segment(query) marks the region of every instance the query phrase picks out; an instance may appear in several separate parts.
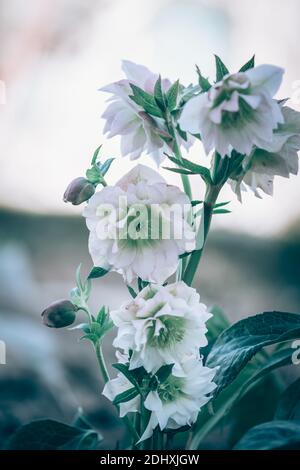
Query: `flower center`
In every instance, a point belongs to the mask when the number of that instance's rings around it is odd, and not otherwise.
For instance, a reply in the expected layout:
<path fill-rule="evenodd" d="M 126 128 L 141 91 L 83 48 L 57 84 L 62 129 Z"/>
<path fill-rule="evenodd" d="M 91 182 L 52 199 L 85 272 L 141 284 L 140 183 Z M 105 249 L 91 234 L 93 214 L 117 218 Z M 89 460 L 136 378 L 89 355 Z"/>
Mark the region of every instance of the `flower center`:
<path fill-rule="evenodd" d="M 143 297 L 145 300 L 149 300 L 153 298 L 156 295 L 157 291 L 153 286 L 148 286 L 147 290 L 145 292 Z"/>
<path fill-rule="evenodd" d="M 251 106 L 244 100 L 241 97 L 239 100 L 239 112 L 222 111 L 222 121 L 221 126 L 225 129 L 229 129 L 233 127 L 238 128 L 242 128 L 248 123 L 253 121 L 255 114 L 255 112 Z"/>
<path fill-rule="evenodd" d="M 164 315 L 156 319 L 162 323 L 161 327 L 158 333 L 155 328 L 156 320 L 153 320 L 152 325 L 148 331 L 148 344 L 153 347 L 156 347 L 160 349 L 164 349 L 182 341 L 185 335 L 186 329 L 186 318 Z"/>
<path fill-rule="evenodd" d="M 242 74 L 236 74 L 228 77 L 210 91 L 211 109 L 214 109 L 220 106 L 226 101 L 230 101 L 234 92 L 238 92 L 239 96 L 239 111 L 232 111 L 222 110 L 222 124 L 223 129 L 229 129 L 233 127 L 237 127 L 240 128 L 244 126 L 249 122 L 253 121 L 254 111 L 248 103 L 243 99 L 243 95 L 249 95 L 251 91 L 250 87 L 250 83 L 247 77 Z"/>
<path fill-rule="evenodd" d="M 164 233 L 168 233 L 165 226 L 168 222 L 166 218 L 166 221 L 160 211 L 155 211 L 152 206 L 141 204 L 137 204 L 129 207 L 125 216 L 126 220 L 125 224 L 119 231 L 118 237 L 122 246 L 140 248 L 144 248 L 148 246 L 154 246 L 165 238 Z"/>
<path fill-rule="evenodd" d="M 179 396 L 183 395 L 183 391 L 182 391 L 184 383 L 184 378 L 170 375 L 166 381 L 162 384 L 159 385 L 157 390 L 159 397 L 163 403 L 167 403 L 176 400 Z"/>

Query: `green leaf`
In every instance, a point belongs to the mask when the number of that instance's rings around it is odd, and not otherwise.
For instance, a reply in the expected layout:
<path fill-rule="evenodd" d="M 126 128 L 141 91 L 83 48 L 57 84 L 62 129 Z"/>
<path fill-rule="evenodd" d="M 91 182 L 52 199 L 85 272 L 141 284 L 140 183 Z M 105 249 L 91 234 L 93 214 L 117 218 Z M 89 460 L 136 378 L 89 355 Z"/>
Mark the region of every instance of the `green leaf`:
<path fill-rule="evenodd" d="M 102 147 L 102 143 L 95 151 L 92 158 L 91 165 L 94 165 L 96 162 L 100 151 Z"/>
<path fill-rule="evenodd" d="M 109 158 L 101 165 L 100 166 L 101 175 L 104 176 L 105 176 L 108 171 L 109 170 L 111 165 L 115 159 L 116 158 Z"/>
<path fill-rule="evenodd" d="M 9 441 L 7 447 L 8 450 L 47 450 L 70 449 L 86 449 L 86 439 L 88 435 L 91 437 L 91 431 L 68 425 L 54 420 L 47 419 L 45 420 L 39 420 L 25 425 L 18 429 Z M 99 444 L 100 436 L 92 430 L 93 440 L 93 448 L 95 448 L 95 438 Z"/>
<path fill-rule="evenodd" d="M 139 393 L 135 387 L 133 387 L 119 394 L 114 398 L 113 403 L 114 405 L 118 405 L 118 404 L 127 402 L 131 400 L 136 397 Z"/>
<path fill-rule="evenodd" d="M 198 173 L 194 173 L 190 171 L 186 170 L 182 168 L 174 168 L 168 167 L 164 167 L 162 168 L 172 172 L 180 174 L 188 175 L 192 176 L 197 174 Z"/>
<path fill-rule="evenodd" d="M 231 163 L 231 158 L 227 156 L 226 156 L 222 158 L 218 152 L 215 152 L 212 172 L 213 172 L 212 178 L 213 182 L 215 185 L 224 184 L 227 180 L 229 176 L 229 170 Z"/>
<path fill-rule="evenodd" d="M 219 366 L 215 379 L 218 386 L 215 395 L 231 383 L 252 358 L 264 347 L 299 337 L 300 331 L 300 315 L 296 314 L 280 312 L 267 312 L 251 317 L 247 318 L 236 323 L 224 331 L 219 337 L 215 343 L 206 361 L 206 366 L 213 367 Z"/>
<path fill-rule="evenodd" d="M 202 75 L 200 70 L 197 64 L 196 66 L 196 70 L 198 75 L 198 79 L 199 85 L 200 86 L 202 91 L 205 92 L 209 91 L 212 85 L 210 84 L 209 80 Z"/>
<path fill-rule="evenodd" d="M 182 106 L 192 98 L 197 95 L 202 91 L 200 86 L 198 85 L 189 85 L 188 87 L 184 88 L 181 94 L 180 106 Z"/>
<path fill-rule="evenodd" d="M 253 68 L 254 68 L 255 64 L 255 56 L 254 54 L 252 58 L 251 56 L 251 58 L 247 63 L 243 65 L 239 71 L 240 72 L 245 72 L 250 69 Z"/>
<path fill-rule="evenodd" d="M 174 364 L 166 364 L 168 365 L 163 365 L 155 374 L 156 377 L 159 383 L 164 383 L 171 374 L 174 366 Z"/>
<path fill-rule="evenodd" d="M 255 427 L 249 430 L 233 449 L 238 450 L 293 450 L 291 449 L 300 450 L 300 422 L 280 421 L 272 421 Z"/>
<path fill-rule="evenodd" d="M 193 253 L 194 253 L 195 250 L 194 250 L 190 252 L 186 252 L 180 255 L 179 254 L 179 259 L 183 259 L 189 256 Z"/>
<path fill-rule="evenodd" d="M 82 408 L 83 407 L 78 407 L 77 411 L 72 422 L 72 424 L 73 426 L 81 429 L 90 430 L 92 429 L 92 427 Z"/>
<path fill-rule="evenodd" d="M 180 84 L 178 79 L 169 89 L 166 95 L 167 102 L 167 106 L 170 112 L 177 108 L 178 101 L 178 97 L 180 88 Z"/>
<path fill-rule="evenodd" d="M 142 290 L 149 285 L 149 282 L 147 281 L 142 280 L 139 276 L 138 279 L 138 287 L 140 292 Z"/>
<path fill-rule="evenodd" d="M 231 201 L 225 201 L 227 202 L 223 202 L 215 204 L 214 206 L 215 210 L 217 208 L 223 207 L 229 204 Z"/>
<path fill-rule="evenodd" d="M 78 436 L 68 443 L 60 447 L 60 450 L 95 450 L 99 448 L 100 441 L 98 433 L 92 430 L 88 430 L 82 433 L 82 435 Z M 102 441 L 102 437 L 101 435 L 101 439 Z"/>
<path fill-rule="evenodd" d="M 97 322 L 91 322 L 91 333 L 99 338 L 100 338 L 102 333 L 102 329 L 101 325 Z"/>
<path fill-rule="evenodd" d="M 90 325 L 90 331 L 88 331 L 85 337 L 81 338 L 82 339 L 89 339 L 94 342 L 96 342 L 102 339 L 106 334 L 109 331 L 114 327 L 113 323 L 110 319 L 107 309 L 103 306 L 100 310 L 98 314 L 96 320 L 93 316 L 93 320 Z"/>
<path fill-rule="evenodd" d="M 216 82 L 218 82 L 222 80 L 225 75 L 229 74 L 229 70 L 228 69 L 220 58 L 219 56 L 215 55 L 216 69 Z"/>
<path fill-rule="evenodd" d="M 234 384 L 232 384 L 223 391 L 217 397 L 213 402 L 213 414 L 209 410 L 207 406 L 203 408 L 200 413 L 196 424 L 194 428 L 193 437 L 188 448 L 190 450 L 197 450 L 200 444 L 206 435 L 213 430 L 216 425 L 227 415 L 235 402 L 239 393 L 239 386 L 236 391 L 236 381 L 239 385 L 244 383 L 245 379 L 247 380 L 249 376 L 249 366 L 247 366 L 236 380 Z"/>
<path fill-rule="evenodd" d="M 243 396 L 257 386 L 259 382 L 266 378 L 267 374 L 273 370 L 289 363 L 287 359 L 288 353 L 287 349 L 285 352 L 281 351 L 281 354 L 272 354 L 272 357 L 268 357 L 265 352 L 257 355 L 255 359 L 247 364 L 247 365 L 241 372 L 236 379 L 217 396 L 212 403 L 213 407 L 213 414 L 210 413 L 206 406 L 200 413 L 191 443 L 190 449 L 198 449 L 200 444 L 206 435 L 210 432 L 222 421 L 224 422 L 224 418 L 228 417 L 228 420 L 237 419 L 231 414 L 229 418 L 229 414 Z M 258 416 L 261 416 L 263 410 L 265 412 L 266 404 L 262 403 L 258 403 L 256 408 L 258 411 Z M 266 401 L 269 403 L 276 398 L 276 381 L 272 387 L 273 390 L 272 397 Z M 239 419 L 243 419 L 241 415 L 242 409 L 240 406 L 235 408 Z M 265 382 L 263 381 L 261 385 L 262 392 L 257 393 L 264 393 Z M 272 377 L 268 379 L 269 385 L 272 384 Z M 207 326 L 209 327 L 209 322 L 213 319 L 209 319 Z M 251 421 L 252 417 L 246 416 Z M 250 398 L 256 395 L 252 394 Z M 256 424 L 252 422 L 251 426 Z"/>
<path fill-rule="evenodd" d="M 204 201 L 200 200 L 192 200 L 191 203 L 192 207 L 194 207 L 198 205 L 203 204 Z"/>
<path fill-rule="evenodd" d="M 106 275 L 109 271 L 103 268 L 99 267 L 93 267 L 88 277 L 88 279 L 93 279 L 100 278 Z"/>
<path fill-rule="evenodd" d="M 213 214 L 227 214 L 232 212 L 231 210 L 225 209 L 214 209 L 213 212 Z"/>
<path fill-rule="evenodd" d="M 290 385 L 284 392 L 280 398 L 276 412 L 274 418 L 278 420 L 296 420 L 300 421 L 300 379 L 298 379 Z"/>
<path fill-rule="evenodd" d="M 181 159 L 180 160 L 174 157 L 168 156 L 169 159 L 174 163 L 180 167 L 184 168 L 184 169 L 189 171 L 194 174 L 198 174 L 203 177 L 203 179 L 207 182 L 211 182 L 210 172 L 208 168 L 196 164 L 191 162 L 190 161 L 183 158 Z"/>
<path fill-rule="evenodd" d="M 127 288 L 132 298 L 136 298 L 137 294 L 133 288 L 131 286 L 127 285 Z"/>
<path fill-rule="evenodd" d="M 165 111 L 166 107 L 166 102 L 164 94 L 162 90 L 161 76 L 159 75 L 154 87 L 154 97 L 157 104 L 159 108 L 163 111 Z"/>
<path fill-rule="evenodd" d="M 241 387 L 238 395 L 235 400 L 238 400 L 244 395 L 250 391 L 260 381 L 265 378 L 266 375 L 273 371 L 277 369 L 291 364 L 292 360 L 292 355 L 293 351 L 291 348 L 287 348 L 274 353 L 269 357 L 265 359 L 262 365 L 257 365 L 255 371 L 248 380 L 244 381 L 243 385 Z"/>
<path fill-rule="evenodd" d="M 103 179 L 105 175 L 108 171 L 111 165 L 115 158 L 111 158 L 106 160 L 103 164 L 100 164 L 100 162 L 94 163 L 91 168 L 86 171 L 86 177 L 88 181 L 95 185 L 103 182 Z"/>
<path fill-rule="evenodd" d="M 229 159 L 229 164 L 227 172 L 227 177 L 230 177 L 240 173 L 240 172 L 242 169 L 242 163 L 245 157 L 245 156 L 240 154 L 233 150 Z"/>
<path fill-rule="evenodd" d="M 210 308 L 210 313 L 212 313 L 212 317 L 209 319 L 207 323 L 208 335 L 209 340 L 212 341 L 216 339 L 222 332 L 230 326 L 230 324 L 224 312 L 220 307 L 215 305 Z"/>
<path fill-rule="evenodd" d="M 86 334 L 79 339 L 82 340 L 88 340 L 92 342 L 93 343 L 97 343 L 98 339 L 98 336 L 94 334 L 90 333 L 88 334 Z"/>
<path fill-rule="evenodd" d="M 97 320 L 96 321 L 102 325 L 106 322 L 110 320 L 109 314 L 109 310 L 108 307 L 104 306 L 100 309 L 100 310 L 97 316 Z"/>
<path fill-rule="evenodd" d="M 188 138 L 187 132 L 183 131 L 178 124 L 176 127 L 176 129 L 180 137 L 186 142 L 187 142 Z"/>
<path fill-rule="evenodd" d="M 158 117 L 162 117 L 162 115 L 161 111 L 157 105 L 157 104 L 154 97 L 137 86 L 133 84 L 130 84 L 130 85 L 132 89 L 133 93 L 130 97 L 136 104 L 140 106 L 149 114 Z"/>
<path fill-rule="evenodd" d="M 111 366 L 123 374 L 134 386 L 138 391 L 140 394 L 140 386 L 137 377 L 140 373 L 141 372 L 140 368 L 132 370 L 133 371 L 129 370 L 129 365 L 120 363 L 116 363 Z"/>
<path fill-rule="evenodd" d="M 169 133 L 164 130 L 160 129 L 157 127 L 153 127 L 153 132 L 157 135 L 165 142 L 169 144 L 174 140 L 174 136 L 173 138 Z"/>
<path fill-rule="evenodd" d="M 102 306 L 97 316 L 97 317 L 96 321 L 102 326 L 104 323 L 108 315 L 108 312 L 106 307 L 104 306 Z"/>
<path fill-rule="evenodd" d="M 232 413 L 229 418 L 228 414 L 235 408 L 238 419 L 243 420 L 242 414 L 243 408 L 236 406 L 240 399 L 253 389 L 257 390 L 252 395 L 245 398 L 246 402 L 254 396 L 259 396 L 260 393 L 264 393 L 265 381 L 267 375 L 274 370 L 283 366 L 290 364 L 291 360 L 290 348 L 274 353 L 272 350 L 272 356 L 269 357 L 266 352 L 260 353 L 245 367 L 234 381 L 220 393 L 212 403 L 213 407 L 213 415 L 209 414 L 206 406 L 200 413 L 193 439 L 191 443 L 191 449 L 197 449 L 205 436 L 215 428 L 218 423 L 228 416 L 228 421 L 233 419 L 236 423 L 236 418 Z M 208 337 L 209 342 L 213 340 L 212 333 L 216 336 L 220 335 L 220 330 L 211 331 L 211 326 L 210 322 L 215 319 L 219 308 L 213 308 L 214 317 L 208 320 L 207 326 L 209 330 Z M 268 405 L 272 406 L 272 401 L 276 400 L 277 391 L 276 382 L 272 381 L 272 377 L 268 377 L 268 381 L 269 387 L 271 385 L 273 390 L 272 395 L 267 401 Z M 256 407 L 259 418 L 265 412 L 267 417 L 266 403 L 258 403 Z M 247 420 L 251 421 L 254 417 L 246 416 Z M 260 383 L 260 391 L 256 389 Z M 255 422 L 252 422 L 250 426 L 254 426 Z M 222 323 L 221 319 L 221 328 L 224 329 Z"/>
<path fill-rule="evenodd" d="M 90 183 L 94 184 L 98 184 L 101 181 L 102 177 L 101 173 L 97 165 L 94 165 L 94 166 L 86 171 L 86 177 Z"/>
<path fill-rule="evenodd" d="M 108 331 L 110 331 L 114 326 L 113 322 L 109 320 L 107 321 L 102 325 L 101 334 L 99 338 L 100 339 L 104 337 Z"/>

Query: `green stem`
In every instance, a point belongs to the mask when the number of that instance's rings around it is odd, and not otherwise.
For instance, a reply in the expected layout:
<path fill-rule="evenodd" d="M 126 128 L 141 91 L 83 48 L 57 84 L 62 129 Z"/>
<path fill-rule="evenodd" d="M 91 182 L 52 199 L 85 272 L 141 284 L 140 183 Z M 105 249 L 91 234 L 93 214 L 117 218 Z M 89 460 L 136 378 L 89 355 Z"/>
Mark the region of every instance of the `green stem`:
<path fill-rule="evenodd" d="M 149 418 L 149 412 L 145 407 L 143 402 L 141 398 L 141 435 L 143 434 L 148 424 Z M 152 439 L 150 438 L 141 443 L 141 449 L 144 450 L 151 450 L 151 446 L 153 443 Z"/>
<path fill-rule="evenodd" d="M 185 192 L 189 198 L 191 201 L 192 199 L 192 192 L 190 184 L 188 175 L 181 174 L 181 178 L 183 186 Z"/>
<path fill-rule="evenodd" d="M 110 379 L 109 376 L 105 362 L 102 349 L 101 343 L 98 341 L 95 345 L 95 349 L 96 355 L 100 369 L 105 385 Z"/>
<path fill-rule="evenodd" d="M 184 191 L 189 198 L 191 201 L 192 199 L 192 191 L 188 175 L 181 174 L 181 178 Z M 182 160 L 182 156 L 180 148 L 177 141 L 175 130 L 174 131 L 174 138 L 173 151 L 176 158 L 181 161 Z"/>
<path fill-rule="evenodd" d="M 176 130 L 171 120 L 169 118 L 168 124 L 168 128 L 173 137 L 173 152 L 175 156 L 178 160 L 182 161 L 182 155 L 179 144 L 178 143 L 176 135 Z M 181 174 L 181 178 L 184 191 L 190 200 L 190 201 L 193 199 L 191 186 L 190 183 L 189 178 L 187 175 Z M 181 259 L 179 265 L 177 273 L 177 280 L 181 280 L 187 264 L 187 259 L 185 258 Z"/>
<path fill-rule="evenodd" d="M 80 306 L 82 307 L 78 307 L 78 310 L 80 310 L 86 313 L 87 314 L 89 323 L 91 323 L 91 314 L 88 308 L 89 307 Z"/>
<path fill-rule="evenodd" d="M 203 211 L 200 225 L 198 234 L 202 234 L 202 245 L 201 249 L 197 250 L 191 255 L 190 260 L 184 274 L 183 279 L 187 285 L 191 285 L 192 283 L 202 256 L 212 220 L 213 210 L 221 188 L 221 186 L 211 185 L 208 186 L 203 206 Z"/>
<path fill-rule="evenodd" d="M 133 447 L 136 448 L 137 448 L 136 442 L 137 443 L 140 439 L 140 437 L 134 425 L 131 421 L 128 416 L 124 416 L 122 419 L 125 424 L 130 432 L 134 440 Z"/>
<path fill-rule="evenodd" d="M 100 369 L 104 382 L 105 383 L 107 383 L 110 379 L 103 354 L 101 343 L 98 341 L 95 345 L 95 349 L 96 355 Z M 128 416 L 125 416 L 122 418 L 125 424 L 132 435 L 136 443 L 140 438 L 140 437 L 135 428 L 135 427 L 130 420 Z"/>
<path fill-rule="evenodd" d="M 159 444 L 158 429 L 156 429 L 153 431 L 152 442 L 152 450 L 159 450 Z"/>
<path fill-rule="evenodd" d="M 134 420 L 134 427 L 136 434 L 137 432 L 138 440 L 140 439 L 141 431 L 141 417 L 139 413 L 135 413 Z M 138 447 L 137 445 L 136 447 Z"/>
<path fill-rule="evenodd" d="M 164 442 L 164 434 L 160 429 L 158 425 L 154 431 L 153 430 L 152 443 L 152 450 L 163 450 L 165 449 Z"/>
<path fill-rule="evenodd" d="M 169 434 L 167 435 L 166 444 L 166 449 L 168 450 L 172 450 L 173 446 L 174 435 L 173 434 Z"/>
<path fill-rule="evenodd" d="M 180 147 L 178 144 L 177 136 L 177 132 L 171 115 L 167 110 L 165 117 L 166 122 L 168 130 L 170 134 L 173 138 L 172 144 L 172 150 L 176 158 L 181 161 L 182 160 L 182 156 L 181 152 Z M 181 174 L 181 178 L 183 186 L 184 192 L 186 193 L 190 200 L 192 200 L 192 192 L 189 179 L 187 175 L 185 175 Z"/>

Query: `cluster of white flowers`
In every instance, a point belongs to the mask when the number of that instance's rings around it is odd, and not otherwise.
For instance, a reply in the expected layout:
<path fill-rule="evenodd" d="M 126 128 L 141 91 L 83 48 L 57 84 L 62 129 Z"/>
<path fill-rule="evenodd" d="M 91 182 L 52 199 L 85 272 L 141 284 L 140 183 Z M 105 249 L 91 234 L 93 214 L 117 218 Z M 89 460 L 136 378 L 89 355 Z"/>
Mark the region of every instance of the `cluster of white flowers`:
<path fill-rule="evenodd" d="M 276 175 L 288 178 L 290 174 L 298 174 L 298 152 L 300 148 L 300 113 L 295 111 L 287 106 L 283 106 L 281 110 L 284 118 L 284 124 L 281 124 L 274 132 L 272 142 L 266 145 L 264 149 L 260 148 L 256 148 L 249 157 L 244 159 L 242 168 L 236 175 L 232 175 L 230 183 L 237 196 L 241 201 L 241 190 L 245 191 L 249 187 L 257 197 L 260 197 L 259 189 L 269 195 L 273 195 L 273 182 Z"/>
<path fill-rule="evenodd" d="M 243 164 L 238 173 L 233 175 L 229 182 L 241 201 L 241 190 L 250 189 L 260 198 L 259 190 L 272 195 L 274 175 L 287 177 L 291 174 L 296 174 L 298 170 L 298 152 L 300 148 L 300 113 L 283 106 L 274 98 L 281 84 L 284 70 L 273 65 L 260 65 L 238 73 L 225 75 L 222 80 L 212 85 L 208 91 L 195 93 L 190 99 L 182 101 L 177 118 L 177 141 L 188 148 L 193 142 L 193 135 L 199 135 L 207 155 L 212 151 L 218 152 L 223 157 L 230 157 L 233 150 L 244 156 Z M 123 61 L 123 70 L 127 78 L 101 89 L 112 94 L 111 101 L 103 116 L 106 120 L 105 130 L 110 138 L 120 134 L 122 155 L 129 155 L 136 160 L 143 152 L 150 154 L 159 165 L 168 149 L 168 145 L 162 137 L 167 131 L 164 120 L 147 113 L 131 99 L 131 84 L 136 85 L 152 96 L 158 75 L 151 72 L 145 67 L 128 61 Z M 170 90 L 171 82 L 166 79 L 161 81 L 163 90 Z M 182 131 L 188 136 L 184 141 L 181 137 Z"/>
<path fill-rule="evenodd" d="M 193 250 L 195 246 L 195 232 L 189 221 L 189 216 L 191 209 L 191 204 L 187 196 L 179 188 L 167 184 L 165 180 L 155 171 L 143 165 L 138 165 L 113 186 L 108 186 L 97 192 L 91 197 L 83 213 L 90 231 L 89 248 L 95 266 L 121 273 L 128 284 L 138 277 L 145 281 L 162 283 L 176 271 L 180 255 Z"/>
<path fill-rule="evenodd" d="M 273 97 L 278 90 L 282 80 L 283 70 L 277 67 L 263 65 L 247 71 L 225 76 L 222 81 L 215 84 L 210 90 L 191 99 L 184 108 L 179 123 L 182 129 L 195 134 L 200 133 L 204 147 L 207 153 L 214 149 L 223 157 L 230 154 L 233 149 L 242 154 L 249 155 L 255 145 L 262 148 L 271 143 L 273 139 L 273 132 L 279 124 L 284 122 L 280 107 Z"/>
<path fill-rule="evenodd" d="M 145 386 L 143 390 L 144 398 L 143 406 L 149 411 L 149 419 L 141 440 L 149 438 L 152 434 L 154 429 L 159 425 L 160 429 L 177 429 L 183 426 L 192 425 L 196 420 L 201 407 L 209 401 L 211 392 L 216 388 L 213 382 L 215 371 L 204 366 L 200 354 L 200 348 L 207 346 L 206 331 L 206 322 L 211 316 L 204 304 L 200 303 L 199 293 L 181 281 L 167 286 L 149 285 L 140 292 L 135 299 L 124 305 L 118 310 L 111 313 L 112 320 L 118 329 L 118 334 L 114 342 L 114 346 L 121 349 L 128 361 L 129 371 L 133 371 L 142 367 L 150 378 L 157 377 L 154 387 Z M 115 379 L 109 381 L 104 388 L 104 395 L 113 401 L 118 394 L 132 388 L 132 383 L 121 374 Z M 120 405 L 120 413 L 123 417 L 126 413 L 140 411 L 140 396 L 137 396 L 127 402 Z M 171 365 L 170 373 L 163 381 L 159 381 L 159 371 L 165 365 Z"/>
<path fill-rule="evenodd" d="M 135 280 L 150 283 L 131 300 L 110 315 L 118 331 L 114 344 L 119 351 L 119 360 L 128 371 L 125 375 L 120 371 L 117 377 L 106 384 L 103 393 L 111 400 L 119 403 L 120 415 L 146 412 L 147 422 L 143 423 L 141 440 L 148 439 L 158 426 L 161 430 L 176 429 L 194 424 L 202 406 L 208 402 L 216 386 L 213 381 L 216 371 L 205 366 L 199 350 L 207 345 L 206 324 L 211 315 L 195 290 L 182 281 L 171 284 L 163 284 L 177 269 L 180 256 L 192 252 L 197 247 L 191 200 L 179 188 L 169 185 L 157 172 L 142 165 L 138 165 L 113 186 L 106 186 L 91 197 L 83 213 L 90 231 L 89 248 L 95 266 L 122 274 L 128 284 Z M 149 71 L 146 67 L 125 60 L 122 67 L 127 78 L 101 89 L 112 95 L 103 116 L 106 121 L 104 130 L 110 138 L 118 134 L 121 138 L 121 154 L 136 159 L 143 153 L 150 154 L 158 165 L 169 151 L 175 155 L 175 161 L 186 174 L 210 171 L 183 159 L 180 150 L 182 145 L 188 148 L 196 137 L 200 138 L 206 153 L 215 152 L 214 162 L 228 163 L 224 181 L 228 181 L 240 200 L 242 191 L 248 187 L 260 198 L 259 190 L 272 195 L 274 175 L 287 177 L 298 172 L 298 151 L 300 147 L 300 114 L 274 98 L 281 84 L 283 69 L 271 65 L 249 66 L 234 74 L 227 73 L 225 65 L 217 82 L 212 85 L 205 79 L 205 87 L 199 86 L 185 88 L 177 82 L 173 83 Z M 217 185 L 210 176 L 204 180 L 209 185 Z"/>
<path fill-rule="evenodd" d="M 135 440 L 134 446 L 154 435 L 149 447 L 158 448 L 158 441 L 164 441 L 164 433 L 184 430 L 201 420 L 200 410 L 239 373 L 240 366 L 236 360 L 228 361 L 235 373 L 231 374 L 219 358 L 219 342 L 212 322 L 210 332 L 216 342 L 218 361 L 211 361 L 214 349 L 206 358 L 203 350 L 207 345 L 207 322 L 212 316 L 194 288 L 190 287 L 196 274 L 213 216 L 218 213 L 226 213 L 226 202 L 218 202 L 218 196 L 225 183 L 229 183 L 240 200 L 243 191 L 249 188 L 260 198 L 260 191 L 272 194 L 275 175 L 287 177 L 298 172 L 298 152 L 300 148 L 300 114 L 287 106 L 285 100 L 277 101 L 275 96 L 281 84 L 284 70 L 267 64 L 255 67 L 253 58 L 235 74 L 230 74 L 220 58 L 216 57 L 216 82 L 212 85 L 197 68 L 199 84 L 185 87 L 178 80 L 172 83 L 142 66 L 125 60 L 122 65 L 126 78 L 101 89 L 111 94 L 108 106 L 103 115 L 105 122 L 104 132 L 110 137 L 121 136 L 121 155 L 137 159 L 145 152 L 159 165 L 166 156 L 176 167 L 167 169 L 181 174 L 184 191 L 170 184 L 156 171 L 139 164 L 113 185 L 108 185 L 105 178 L 114 158 L 102 162 L 98 156 L 101 146 L 94 152 L 91 164 L 84 177 L 75 178 L 65 191 L 64 200 L 75 205 L 87 202 L 83 212 L 89 232 L 89 249 L 94 266 L 86 281 L 82 281 L 79 268 L 76 275 L 77 287 L 71 291 L 71 300 L 56 301 L 43 311 L 43 322 L 50 327 L 60 328 L 73 324 L 78 310 L 85 310 L 90 323 L 75 326 L 85 331 L 83 338 L 92 341 L 105 383 L 103 394 L 117 406 Z M 103 306 L 96 317 L 90 313 L 88 305 L 92 278 L 105 276 L 110 270 L 123 275 L 132 299 L 113 312 Z M 117 350 L 117 377 L 110 380 L 101 347 L 104 336 L 114 325 L 118 329 L 113 345 Z M 207 155 L 212 154 L 211 170 L 182 156 L 182 147 L 188 149 L 195 139 L 200 139 Z M 204 201 L 193 198 L 189 176 L 203 180 L 206 187 Z M 125 415 L 135 413 L 134 420 Z M 215 365 L 225 367 L 217 372 Z M 176 273 L 176 281 L 168 279 Z M 229 348 L 225 340 L 224 352 Z"/>
<path fill-rule="evenodd" d="M 242 167 L 236 175 L 232 175 L 230 182 L 233 189 L 241 201 L 241 191 L 249 187 L 257 197 L 260 197 L 259 189 L 270 195 L 273 193 L 273 181 L 275 175 L 287 177 L 298 172 L 298 152 L 300 148 L 300 113 L 282 105 L 273 98 L 280 86 L 284 72 L 281 68 L 269 65 L 262 65 L 246 71 L 227 75 L 219 82 L 212 86 L 208 92 L 200 94 L 189 101 L 184 108 L 180 118 L 179 123 L 182 129 L 195 134 L 200 133 L 205 150 L 208 153 L 213 150 L 217 151 L 222 157 L 231 156 L 233 150 L 244 156 Z"/>
<path fill-rule="evenodd" d="M 146 67 L 126 60 L 122 61 L 122 68 L 127 78 L 103 87 L 100 91 L 109 92 L 112 96 L 109 100 L 109 105 L 102 116 L 106 121 L 104 131 L 109 139 L 117 135 L 121 136 L 121 153 L 123 157 L 129 155 L 132 160 L 136 159 L 140 157 L 142 153 L 151 155 L 158 166 L 165 157 L 165 152 L 169 151 L 168 146 L 161 136 L 168 135 L 164 121 L 160 117 L 147 114 L 142 107 L 134 102 L 130 97 L 132 93 L 131 85 L 136 85 L 146 92 L 152 94 L 154 93 L 154 87 L 159 75 L 155 74 Z M 179 137 L 179 141 L 185 148 L 189 148 L 194 139 L 191 137 L 185 141 Z M 162 79 L 162 90 L 167 91 L 171 86 L 171 82 L 167 79 Z"/>

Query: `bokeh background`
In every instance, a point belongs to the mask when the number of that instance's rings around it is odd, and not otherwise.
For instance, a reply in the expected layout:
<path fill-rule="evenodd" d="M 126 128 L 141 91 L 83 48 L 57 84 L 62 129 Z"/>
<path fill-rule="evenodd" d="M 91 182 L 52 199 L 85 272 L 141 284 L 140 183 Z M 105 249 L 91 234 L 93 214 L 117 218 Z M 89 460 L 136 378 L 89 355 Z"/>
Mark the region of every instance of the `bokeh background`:
<path fill-rule="evenodd" d="M 279 98 L 291 97 L 290 105 L 300 111 L 299 19 L 300 4 L 297 0 L 153 0 L 0 0 L 0 80 L 5 84 L 6 98 L 0 106 L 0 340 L 6 341 L 7 365 L 0 365 L 0 447 L 11 432 L 21 423 L 48 416 L 69 422 L 80 405 L 110 440 L 123 432 L 112 414 L 110 405 L 102 399 L 97 366 L 91 347 L 80 340 L 77 332 L 48 330 L 41 325 L 40 313 L 51 300 L 66 297 L 73 286 L 75 269 L 81 261 L 86 274 L 92 265 L 87 250 L 87 233 L 80 209 L 62 203 L 62 195 L 68 182 L 85 171 L 95 148 L 102 142 L 105 157 L 119 156 L 119 139 L 105 140 L 102 134 L 103 124 L 101 119 L 106 97 L 97 90 L 102 86 L 121 77 L 120 65 L 123 58 L 147 65 L 152 70 L 172 79 L 180 78 L 186 85 L 195 80 L 195 63 L 208 76 L 214 73 L 214 52 L 234 71 L 255 53 L 257 63 L 273 63 L 287 69 Z M 228 187 L 224 189 L 221 200 L 231 200 L 232 214 L 215 216 L 212 233 L 196 284 L 204 301 L 209 305 L 218 304 L 233 321 L 250 314 L 274 309 L 300 313 L 300 190 L 299 177 L 275 180 L 275 195 L 260 200 L 251 195 L 245 195 L 243 204 L 238 203 Z M 112 274 L 95 284 L 92 300 L 93 309 L 106 302 L 113 309 L 129 297 L 120 277 Z M 108 180 L 113 183 L 133 165 L 127 158 L 114 161 Z M 206 163 L 200 144 L 196 144 L 191 151 L 191 158 Z M 112 335 L 105 341 L 109 361 L 113 362 Z M 194 191 L 200 199 L 204 189 L 195 184 Z M 173 183 L 179 183 L 178 177 L 162 172 Z M 300 373 L 294 369 L 282 377 L 288 382 L 290 375 Z M 149 157 L 143 157 L 141 162 L 154 166 Z M 225 447 L 224 435 L 220 440 Z"/>

